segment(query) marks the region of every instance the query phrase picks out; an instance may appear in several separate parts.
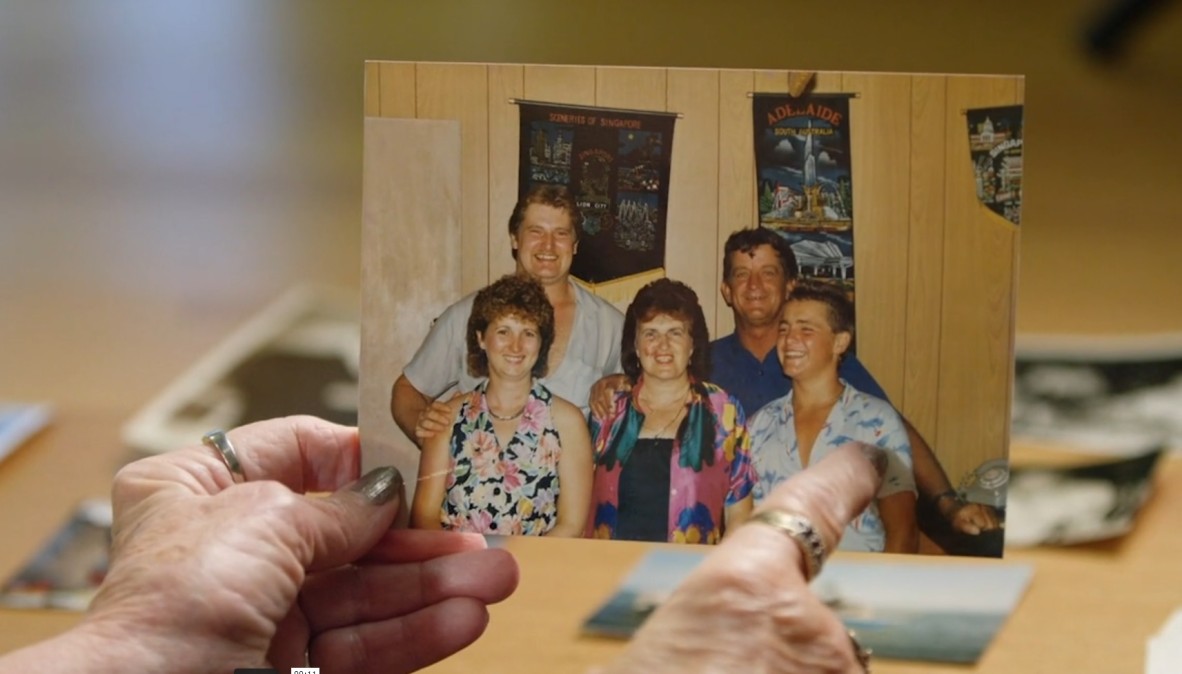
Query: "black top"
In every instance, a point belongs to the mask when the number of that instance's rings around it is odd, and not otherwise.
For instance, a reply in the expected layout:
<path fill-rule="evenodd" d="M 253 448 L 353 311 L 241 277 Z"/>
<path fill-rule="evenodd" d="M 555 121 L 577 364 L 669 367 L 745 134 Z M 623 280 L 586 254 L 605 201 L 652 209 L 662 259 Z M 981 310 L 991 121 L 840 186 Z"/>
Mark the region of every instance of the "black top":
<path fill-rule="evenodd" d="M 637 440 L 627 462 L 622 466 L 619 478 L 619 505 L 616 535 L 617 539 L 663 542 L 668 540 L 670 469 L 673 447 L 673 438 L 643 438 Z"/>

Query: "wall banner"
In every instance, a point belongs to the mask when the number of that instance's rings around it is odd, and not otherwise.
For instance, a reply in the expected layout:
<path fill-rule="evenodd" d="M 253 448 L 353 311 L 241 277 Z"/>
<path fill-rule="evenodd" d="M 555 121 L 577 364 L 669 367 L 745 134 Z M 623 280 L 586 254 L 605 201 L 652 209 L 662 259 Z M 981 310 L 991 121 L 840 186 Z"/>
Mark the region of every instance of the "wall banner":
<path fill-rule="evenodd" d="M 568 185 L 579 206 L 579 254 L 575 256 L 571 274 L 583 281 L 594 285 L 665 267 L 666 220 L 675 113 L 651 112 L 520 101 L 519 198 L 539 183 Z"/>
<path fill-rule="evenodd" d="M 755 93 L 753 97 L 753 124 L 757 179 L 757 194 L 760 225 L 778 231 L 788 239 L 796 255 L 803 277 L 821 280 L 841 286 L 854 298 L 854 274 L 853 208 L 849 124 L 849 99 L 853 94 L 809 94 L 798 98 L 784 94 Z"/>
<path fill-rule="evenodd" d="M 1023 122 L 1023 105 L 972 109 L 966 111 L 968 126 L 971 159 L 973 166 L 977 197 L 981 203 L 1016 225 L 1020 224 L 1022 190 L 1023 150 L 1022 130 Z"/>

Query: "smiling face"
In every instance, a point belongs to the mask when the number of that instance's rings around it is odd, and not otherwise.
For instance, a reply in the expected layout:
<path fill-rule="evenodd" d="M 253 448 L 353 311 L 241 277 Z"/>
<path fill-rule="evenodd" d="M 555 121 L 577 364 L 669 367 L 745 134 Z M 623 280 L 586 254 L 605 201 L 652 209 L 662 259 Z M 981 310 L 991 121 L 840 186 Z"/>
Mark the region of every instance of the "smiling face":
<path fill-rule="evenodd" d="M 485 331 L 477 333 L 480 348 L 486 353 L 489 375 L 510 378 L 531 377 L 534 364 L 537 362 L 542 341 L 539 329 L 535 322 L 511 314 L 493 318 Z"/>
<path fill-rule="evenodd" d="M 725 301 L 735 312 L 736 323 L 746 326 L 773 325 L 778 320 L 784 300 L 790 289 L 790 283 L 785 274 L 782 262 L 773 248 L 767 244 L 757 246 L 748 252 L 736 251 L 730 255 L 730 275 L 722 283 L 721 292 Z"/>
<path fill-rule="evenodd" d="M 511 244 L 515 252 L 518 272 L 526 273 L 546 285 L 567 282 L 574 255 L 577 251 L 577 235 L 571 215 L 568 211 L 548 205 L 535 203 L 528 206 L 520 223 L 512 237 Z"/>
<path fill-rule="evenodd" d="M 690 359 L 694 351 L 692 334 L 689 325 L 681 319 L 662 312 L 637 324 L 635 346 L 641 369 L 647 379 L 676 380 L 686 378 Z"/>
<path fill-rule="evenodd" d="M 784 307 L 780 318 L 777 352 L 783 372 L 795 380 L 807 380 L 821 376 L 836 377 L 837 367 L 841 356 L 850 345 L 851 334 L 847 332 L 835 332 L 831 324 L 829 307 L 823 302 L 815 300 L 790 300 Z"/>

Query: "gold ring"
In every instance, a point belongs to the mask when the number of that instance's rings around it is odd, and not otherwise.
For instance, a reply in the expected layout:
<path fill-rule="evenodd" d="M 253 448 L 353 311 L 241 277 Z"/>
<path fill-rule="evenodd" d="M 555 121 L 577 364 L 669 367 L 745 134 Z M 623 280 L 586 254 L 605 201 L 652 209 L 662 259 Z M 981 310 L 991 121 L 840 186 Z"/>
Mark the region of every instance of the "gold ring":
<path fill-rule="evenodd" d="M 800 548 L 803 554 L 805 565 L 803 570 L 806 582 L 810 581 L 819 574 L 827 555 L 826 546 L 810 520 L 802 515 L 774 509 L 765 509 L 754 514 L 748 521 L 766 524 L 788 535 Z"/>
<path fill-rule="evenodd" d="M 203 444 L 215 450 L 230 472 L 234 483 L 241 483 L 246 481 L 246 477 L 233 446 L 224 432 L 219 429 L 205 434 L 202 438 Z"/>

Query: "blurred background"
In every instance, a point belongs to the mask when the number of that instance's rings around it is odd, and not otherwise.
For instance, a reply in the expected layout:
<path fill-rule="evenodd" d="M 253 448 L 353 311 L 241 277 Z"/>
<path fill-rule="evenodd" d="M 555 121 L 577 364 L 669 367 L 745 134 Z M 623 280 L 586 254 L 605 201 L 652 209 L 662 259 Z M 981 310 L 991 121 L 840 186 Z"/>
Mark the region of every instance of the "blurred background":
<path fill-rule="evenodd" d="M 75 409 L 130 409 L 155 393 L 236 323 L 296 282 L 315 281 L 356 287 L 359 277 L 363 61 L 374 59 L 1026 74 L 1026 166 L 1017 327 L 1020 333 L 1138 333 L 1182 330 L 1177 259 L 1182 249 L 1182 133 L 1172 127 L 1182 106 L 1182 7 L 1164 7 L 1137 30 L 1119 61 L 1091 59 L 1083 44 L 1086 27 L 1107 5 L 1093 0 L 1000 0 L 990 3 L 871 2 L 813 3 L 699 0 L 585 3 L 442 0 L 433 3 L 281 0 L 134 1 L 0 0 L 0 398 L 51 399 Z"/>

